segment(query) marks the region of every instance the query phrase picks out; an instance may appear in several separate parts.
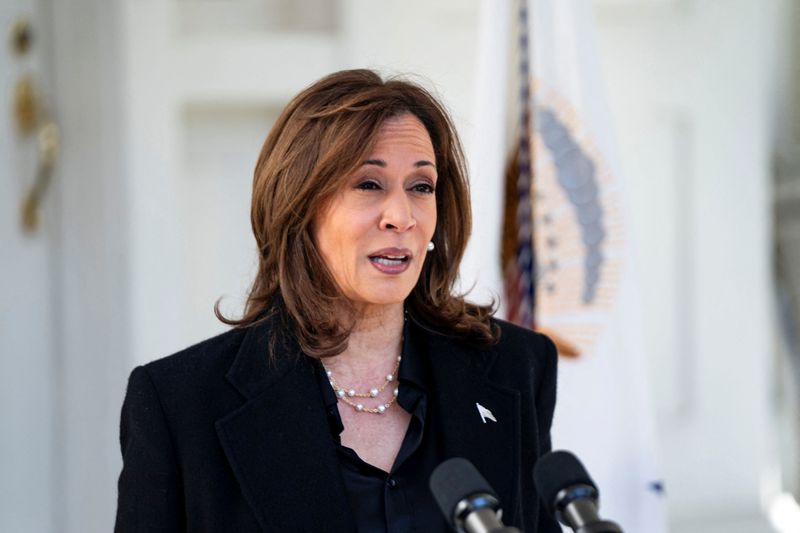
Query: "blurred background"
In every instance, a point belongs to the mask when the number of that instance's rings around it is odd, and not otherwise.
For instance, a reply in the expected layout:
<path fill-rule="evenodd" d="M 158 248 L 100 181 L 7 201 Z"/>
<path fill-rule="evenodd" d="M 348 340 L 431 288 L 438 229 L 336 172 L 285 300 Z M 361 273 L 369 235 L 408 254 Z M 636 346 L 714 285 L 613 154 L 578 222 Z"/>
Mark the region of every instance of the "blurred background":
<path fill-rule="evenodd" d="M 0 27 L 5 45 L 0 60 L 0 484 L 0 532 L 100 532 L 112 529 L 121 461 L 118 443 L 119 413 L 129 370 L 225 330 L 212 313 L 217 298 L 228 315 L 239 312 L 256 263 L 249 223 L 250 186 L 256 157 L 272 122 L 294 93 L 325 74 L 342 68 L 372 67 L 386 74 L 409 74 L 440 96 L 452 113 L 471 160 L 476 229 L 461 274 L 476 300 L 502 296 L 499 252 L 502 184 L 475 162 L 487 134 L 480 115 L 493 59 L 486 46 L 487 22 L 502 0 L 377 1 L 359 0 L 1 0 Z M 643 367 L 657 460 L 664 485 L 668 530 L 676 533 L 800 531 L 800 449 L 798 443 L 800 376 L 800 38 L 800 2 L 793 0 L 594 0 L 585 4 L 594 32 L 590 44 L 599 64 L 619 156 L 638 279 Z"/>

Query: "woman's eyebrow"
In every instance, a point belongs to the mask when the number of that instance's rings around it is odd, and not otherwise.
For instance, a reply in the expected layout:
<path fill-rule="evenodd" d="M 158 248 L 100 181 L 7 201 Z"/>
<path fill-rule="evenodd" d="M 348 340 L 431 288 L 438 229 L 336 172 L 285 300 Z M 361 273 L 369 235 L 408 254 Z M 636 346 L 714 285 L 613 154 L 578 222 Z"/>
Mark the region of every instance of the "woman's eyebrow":
<path fill-rule="evenodd" d="M 384 168 L 388 165 L 384 160 L 380 159 L 368 159 L 361 164 L 364 165 L 373 165 Z M 414 163 L 414 167 L 419 168 L 419 167 L 430 166 L 436 169 L 435 165 L 431 162 L 427 160 L 421 160 Z"/>

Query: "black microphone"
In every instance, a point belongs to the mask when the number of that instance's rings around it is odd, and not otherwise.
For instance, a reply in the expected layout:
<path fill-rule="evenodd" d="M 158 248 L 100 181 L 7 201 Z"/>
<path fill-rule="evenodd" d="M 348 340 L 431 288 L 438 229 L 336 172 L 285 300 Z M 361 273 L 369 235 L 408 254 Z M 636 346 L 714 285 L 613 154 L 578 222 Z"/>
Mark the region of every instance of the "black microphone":
<path fill-rule="evenodd" d="M 429 487 L 440 509 L 450 525 L 460 533 L 520 533 L 517 528 L 504 526 L 501 521 L 502 511 L 497 497 L 490 485 L 468 460 L 461 458 L 450 458 L 435 468 L 429 480 Z"/>
<path fill-rule="evenodd" d="M 624 533 L 616 523 L 600 519 L 598 512 L 598 489 L 581 463 L 573 454 L 565 451 L 556 451 L 545 454 L 538 460 L 533 472 L 534 482 L 542 500 L 549 513 L 562 523 L 568 526 L 576 533 Z"/>

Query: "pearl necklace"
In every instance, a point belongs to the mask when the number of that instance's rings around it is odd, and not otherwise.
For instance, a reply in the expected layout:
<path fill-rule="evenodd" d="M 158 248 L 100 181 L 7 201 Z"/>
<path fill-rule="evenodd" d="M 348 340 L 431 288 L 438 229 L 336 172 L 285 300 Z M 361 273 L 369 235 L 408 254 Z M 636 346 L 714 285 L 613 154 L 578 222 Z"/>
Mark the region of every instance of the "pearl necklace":
<path fill-rule="evenodd" d="M 398 356 L 393 371 L 386 375 L 384 382 L 379 388 L 372 388 L 366 393 L 362 393 L 358 392 L 352 388 L 348 389 L 339 385 L 333 376 L 333 372 L 323 365 L 330 383 L 338 399 L 351 406 L 358 412 L 362 412 L 374 414 L 382 414 L 395 403 L 400 389 L 396 387 L 390 400 L 373 408 L 367 407 L 362 403 L 352 400 L 352 398 L 375 398 L 387 387 L 389 383 L 395 381 L 401 360 L 403 356 Z"/>

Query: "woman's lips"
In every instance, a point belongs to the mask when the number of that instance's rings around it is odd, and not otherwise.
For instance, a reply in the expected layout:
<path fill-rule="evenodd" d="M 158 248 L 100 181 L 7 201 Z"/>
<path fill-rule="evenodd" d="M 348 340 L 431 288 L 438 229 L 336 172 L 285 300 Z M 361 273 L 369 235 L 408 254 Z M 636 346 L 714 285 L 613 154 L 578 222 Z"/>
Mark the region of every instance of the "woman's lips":
<path fill-rule="evenodd" d="M 412 256 L 410 250 L 402 248 L 386 248 L 377 251 L 369 255 L 370 263 L 379 271 L 386 274 L 399 274 L 408 269 Z"/>

